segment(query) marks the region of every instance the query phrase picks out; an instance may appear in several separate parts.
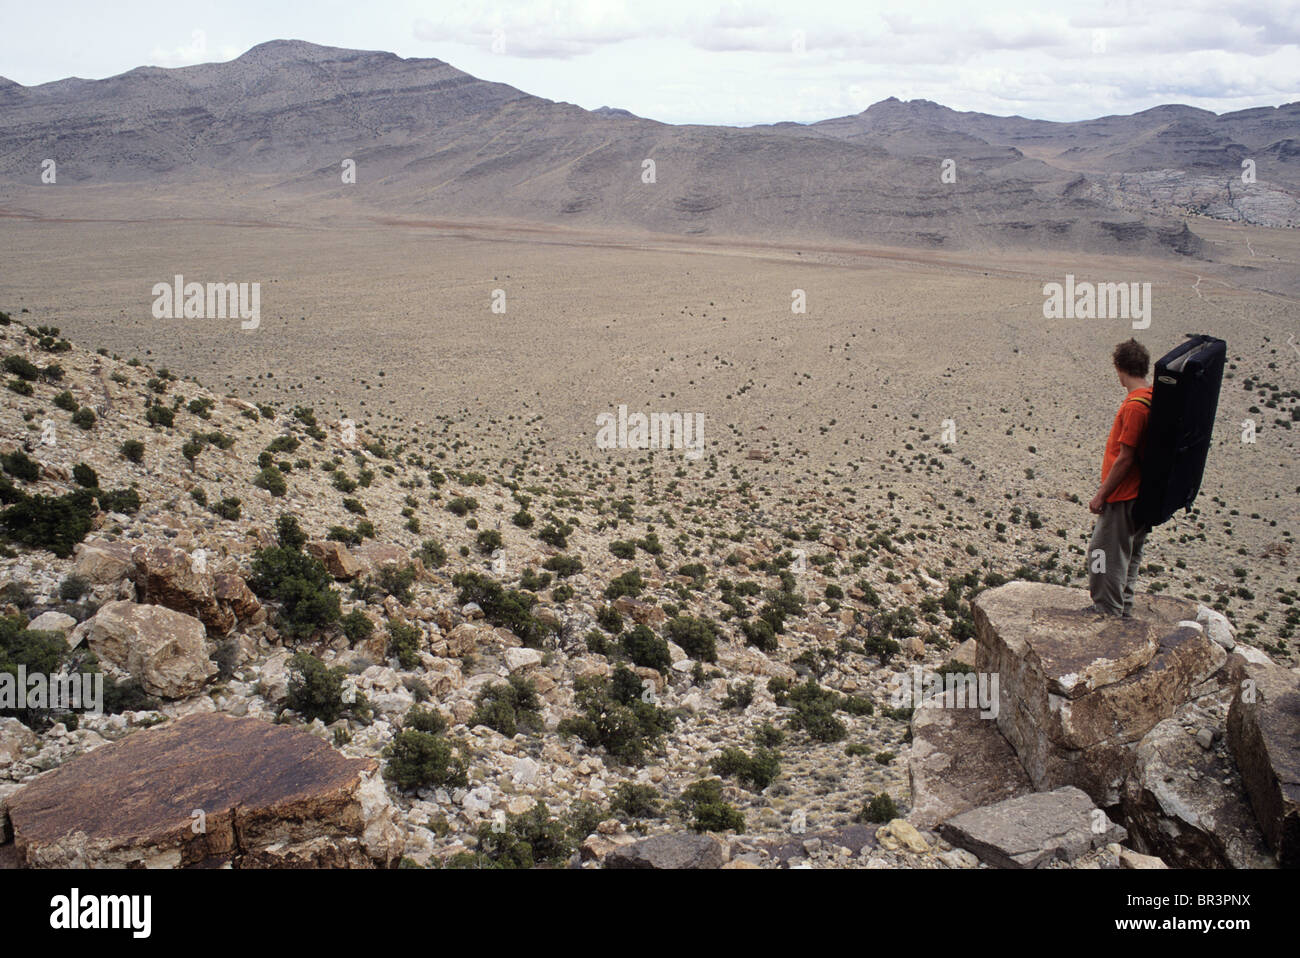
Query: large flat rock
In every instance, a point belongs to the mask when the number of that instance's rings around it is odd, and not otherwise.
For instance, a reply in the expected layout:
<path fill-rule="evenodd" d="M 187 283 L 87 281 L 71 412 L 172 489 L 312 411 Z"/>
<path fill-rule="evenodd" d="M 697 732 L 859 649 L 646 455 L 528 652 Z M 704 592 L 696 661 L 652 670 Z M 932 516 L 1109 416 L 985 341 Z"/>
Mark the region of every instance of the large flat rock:
<path fill-rule="evenodd" d="M 1057 860 L 1072 861 L 1091 850 L 1111 842 L 1122 842 L 1126 836 L 1125 829 L 1109 821 L 1084 792 L 1071 785 L 1048 792 L 1036 792 L 965 812 L 950 819 L 940 826 L 940 834 L 948 841 L 971 852 L 991 866 L 1007 868 L 1038 868 Z"/>
<path fill-rule="evenodd" d="M 1264 837 L 1277 856 L 1278 862 L 1286 867 L 1300 866 L 1300 677 L 1293 671 L 1271 663 L 1249 661 L 1235 654 L 1230 667 L 1234 696 L 1228 715 L 1227 738 Z"/>
<path fill-rule="evenodd" d="M 1132 766 L 1134 748 L 1144 734 L 1189 699 L 1194 686 L 1216 671 L 1227 655 L 1198 628 L 1178 624 L 1196 618 L 1194 604 L 1168 597 L 1138 596 L 1132 618 L 1120 619 L 1082 611 L 1090 602 L 1086 591 L 1041 583 L 1015 582 L 982 593 L 973 603 L 977 637 L 976 670 L 999 675 L 998 727 L 1016 752 L 1036 790 L 1075 784 L 1104 807 L 1119 803 L 1121 786 Z"/>
<path fill-rule="evenodd" d="M 386 799 L 372 781 L 376 763 L 367 759 L 348 759 L 306 731 L 250 718 L 237 719 L 221 713 L 203 713 L 157 728 L 135 732 L 118 742 L 94 750 L 41 777 L 9 797 L 7 805 L 18 862 L 30 867 L 127 867 L 348 865 L 388 864 L 401 848 L 382 847 L 376 821 L 384 816 Z M 205 830 L 197 830 L 195 810 L 203 811 Z"/>
<path fill-rule="evenodd" d="M 979 709 L 928 707 L 914 709 L 911 723 L 912 737 L 909 771 L 912 807 L 907 820 L 921 830 L 931 830 L 954 815 L 1033 791 L 1031 784 L 1015 753 L 992 719 L 981 719 Z"/>

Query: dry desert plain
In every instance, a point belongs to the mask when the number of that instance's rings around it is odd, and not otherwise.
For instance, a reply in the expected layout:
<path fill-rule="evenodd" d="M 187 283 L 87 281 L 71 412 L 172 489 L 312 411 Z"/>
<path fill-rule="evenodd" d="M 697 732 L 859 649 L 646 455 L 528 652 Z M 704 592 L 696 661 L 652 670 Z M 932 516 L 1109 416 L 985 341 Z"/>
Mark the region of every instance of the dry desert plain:
<path fill-rule="evenodd" d="M 1295 537 L 1300 528 L 1300 423 L 1288 426 L 1300 386 L 1300 237 L 1291 232 L 1195 220 L 1192 227 L 1212 244 L 1213 260 L 785 245 L 760 239 L 622 235 L 507 222 L 432 222 L 279 198 L 62 188 L 14 190 L 0 200 L 0 306 L 31 323 L 58 325 L 71 340 L 195 378 L 215 390 L 266 403 L 311 402 L 326 416 L 350 416 L 365 429 L 392 437 L 455 437 L 460 466 L 525 462 L 544 472 L 557 464 L 603 474 L 649 461 L 655 474 L 716 486 L 750 482 L 760 497 L 747 521 L 798 520 L 807 504 L 848 533 L 886 512 L 973 548 L 1006 574 L 1055 552 L 1079 585 L 1103 438 L 1122 395 L 1107 358 L 1114 343 L 1135 334 L 1157 357 L 1193 331 L 1226 338 L 1231 361 L 1197 515 L 1178 518 L 1151 535 L 1143 586 L 1204 598 L 1229 593 L 1229 614 L 1254 640 L 1290 661 L 1293 643 L 1277 637 L 1288 609 L 1275 594 L 1299 582 Z M 624 404 L 632 411 L 702 413 L 706 455 L 694 463 L 679 453 L 596 449 L 596 417 Z M 177 274 L 193 281 L 261 282 L 261 326 L 245 332 L 236 320 L 154 319 L 151 288 Z M 1078 281 L 1151 283 L 1151 327 L 1135 331 L 1127 319 L 1044 319 L 1043 284 Z M 806 313 L 791 312 L 793 290 L 806 292 Z M 506 312 L 492 312 L 493 290 L 504 290 Z M 1244 421 L 1255 421 L 1255 442 L 1242 442 Z M 948 419 L 956 442 L 940 443 Z"/>

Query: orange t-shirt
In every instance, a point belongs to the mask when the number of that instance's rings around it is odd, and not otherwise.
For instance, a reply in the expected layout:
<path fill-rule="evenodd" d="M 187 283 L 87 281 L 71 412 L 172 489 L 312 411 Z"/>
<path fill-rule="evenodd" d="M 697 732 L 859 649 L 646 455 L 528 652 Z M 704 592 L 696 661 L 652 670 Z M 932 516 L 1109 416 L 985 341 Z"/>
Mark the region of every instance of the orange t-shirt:
<path fill-rule="evenodd" d="M 1103 483 L 1121 451 L 1121 444 L 1133 447 L 1140 452 L 1142 447 L 1149 414 L 1149 405 L 1152 394 L 1152 387 L 1139 387 L 1128 394 L 1118 411 L 1108 437 L 1103 457 L 1102 474 Z M 1139 493 L 1140 481 L 1139 463 L 1135 462 L 1119 485 L 1106 500 L 1112 503 L 1136 499 Z M 1135 400 L 1146 399 L 1146 404 Z"/>

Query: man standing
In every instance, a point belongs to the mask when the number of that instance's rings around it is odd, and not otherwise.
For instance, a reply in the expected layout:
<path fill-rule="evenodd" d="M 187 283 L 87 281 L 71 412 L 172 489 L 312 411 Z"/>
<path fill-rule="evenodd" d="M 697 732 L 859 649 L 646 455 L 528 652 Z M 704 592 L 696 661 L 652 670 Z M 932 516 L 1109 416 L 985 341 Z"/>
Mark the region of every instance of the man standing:
<path fill-rule="evenodd" d="M 1149 351 L 1133 338 L 1115 347 L 1112 358 L 1119 381 L 1127 394 L 1116 415 L 1107 440 L 1103 456 L 1101 486 L 1088 507 L 1097 517 L 1089 549 L 1089 588 L 1095 611 L 1112 615 L 1129 616 L 1132 608 L 1135 582 L 1148 527 L 1136 528 L 1132 514 L 1140 486 L 1140 460 L 1153 392 L 1146 378 L 1150 367 Z"/>

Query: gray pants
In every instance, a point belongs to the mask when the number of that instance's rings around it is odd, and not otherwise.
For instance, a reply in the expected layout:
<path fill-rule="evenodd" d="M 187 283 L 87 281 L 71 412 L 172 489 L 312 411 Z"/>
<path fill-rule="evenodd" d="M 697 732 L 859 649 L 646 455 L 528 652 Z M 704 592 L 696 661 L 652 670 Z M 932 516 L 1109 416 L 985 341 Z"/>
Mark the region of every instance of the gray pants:
<path fill-rule="evenodd" d="M 1135 583 L 1149 527 L 1135 528 L 1133 521 L 1133 512 L 1136 500 L 1105 504 L 1101 515 L 1097 518 L 1088 551 L 1089 590 L 1095 606 L 1101 611 L 1116 615 L 1129 615 L 1132 609 Z"/>

